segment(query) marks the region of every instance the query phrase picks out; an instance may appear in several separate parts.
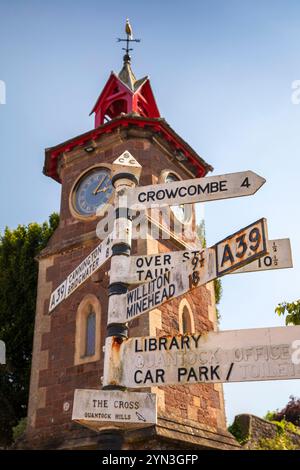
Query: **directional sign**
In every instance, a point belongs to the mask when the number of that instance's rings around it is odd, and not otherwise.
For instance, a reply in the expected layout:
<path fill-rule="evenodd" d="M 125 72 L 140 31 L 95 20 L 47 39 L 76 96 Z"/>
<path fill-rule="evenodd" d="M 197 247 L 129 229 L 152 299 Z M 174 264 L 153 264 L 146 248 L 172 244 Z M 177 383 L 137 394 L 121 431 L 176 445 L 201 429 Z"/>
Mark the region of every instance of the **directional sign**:
<path fill-rule="evenodd" d="M 134 188 L 128 191 L 128 206 L 133 209 L 140 210 L 142 209 L 193 203 L 252 195 L 267 181 L 252 171 L 244 171 L 230 174 L 192 179 L 161 184 Z"/>
<path fill-rule="evenodd" d="M 194 250 L 188 250 L 174 251 L 151 255 L 133 256 L 130 257 L 130 263 L 129 274 L 126 280 L 129 284 L 135 284 L 147 282 L 155 279 L 166 272 L 176 267 L 189 260 L 194 260 L 194 263 L 198 263 L 198 260 L 202 257 L 207 256 L 207 249 L 196 249 Z"/>
<path fill-rule="evenodd" d="M 72 420 L 84 425 L 95 430 L 100 430 L 108 424 L 118 427 L 126 425 L 126 428 L 134 428 L 143 427 L 156 424 L 157 418 L 156 395 L 151 393 L 140 393 L 132 392 L 80 389 L 76 389 L 74 393 Z"/>
<path fill-rule="evenodd" d="M 127 283 L 134 284 L 144 283 L 155 279 L 164 273 L 190 260 L 196 265 L 202 257 L 208 258 L 208 252 L 211 248 L 207 249 L 200 249 L 165 252 L 158 254 L 135 256 L 130 256 L 130 263 L 129 274 L 126 280 Z M 269 254 L 250 263 L 239 269 L 233 271 L 234 274 L 277 269 L 293 268 L 290 239 L 278 239 L 276 240 L 269 240 L 267 243 Z"/>
<path fill-rule="evenodd" d="M 153 386 L 157 385 L 162 386 L 201 383 L 215 383 L 295 379 L 300 377 L 300 326 L 235 330 L 216 332 L 212 331 L 188 335 L 131 338 L 118 345 L 118 353 L 114 347 L 115 338 L 108 338 L 106 344 L 106 351 L 110 348 L 113 352 L 110 357 L 109 366 L 106 370 L 107 375 L 103 378 L 105 385 L 109 385 L 111 381 L 125 387 L 136 388 Z"/>
<path fill-rule="evenodd" d="M 108 323 L 124 323 L 160 305 L 216 278 L 231 272 L 240 267 L 262 256 L 266 255 L 267 251 L 267 228 L 265 219 L 261 219 L 256 222 L 244 228 L 223 240 L 207 250 L 202 251 L 199 257 L 193 257 L 186 262 L 170 271 L 165 272 L 154 279 L 133 289 L 126 294 L 116 296 L 114 308 L 109 311 Z"/>
<path fill-rule="evenodd" d="M 68 276 L 51 294 L 49 306 L 49 313 L 53 311 L 56 306 L 69 296 L 86 280 L 100 268 L 111 255 L 111 251 L 113 236 L 109 235 L 106 239 L 101 242 Z"/>
<path fill-rule="evenodd" d="M 268 241 L 268 255 L 265 256 L 233 272 L 235 273 L 243 273 L 277 269 L 292 268 L 293 266 L 290 239 L 280 239 L 278 240 L 272 240 Z"/>

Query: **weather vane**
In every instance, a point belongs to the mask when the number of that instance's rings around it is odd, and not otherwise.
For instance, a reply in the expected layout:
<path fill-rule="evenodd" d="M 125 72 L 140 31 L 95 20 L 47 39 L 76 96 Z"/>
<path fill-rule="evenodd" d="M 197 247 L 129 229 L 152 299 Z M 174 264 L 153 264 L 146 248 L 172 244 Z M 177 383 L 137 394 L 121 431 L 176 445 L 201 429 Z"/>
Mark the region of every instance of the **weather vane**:
<path fill-rule="evenodd" d="M 130 59 L 130 57 L 129 52 L 133 50 L 133 49 L 129 47 L 131 42 L 141 42 L 141 40 L 139 39 L 133 39 L 132 28 L 130 24 L 129 19 L 126 20 L 125 30 L 127 37 L 126 39 L 118 38 L 117 41 L 120 42 L 126 42 L 126 47 L 122 48 L 126 53 L 125 57 L 128 59 Z"/>

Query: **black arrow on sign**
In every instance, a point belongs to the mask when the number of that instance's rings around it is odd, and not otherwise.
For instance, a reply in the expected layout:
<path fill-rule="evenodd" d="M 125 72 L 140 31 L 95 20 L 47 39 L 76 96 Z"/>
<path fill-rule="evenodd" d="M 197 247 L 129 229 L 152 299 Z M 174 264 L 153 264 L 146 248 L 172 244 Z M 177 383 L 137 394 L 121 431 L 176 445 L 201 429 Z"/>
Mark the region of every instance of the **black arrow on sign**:
<path fill-rule="evenodd" d="M 145 422 L 146 422 L 146 420 L 140 413 L 136 412 L 136 417 L 137 415 L 138 420 Z"/>

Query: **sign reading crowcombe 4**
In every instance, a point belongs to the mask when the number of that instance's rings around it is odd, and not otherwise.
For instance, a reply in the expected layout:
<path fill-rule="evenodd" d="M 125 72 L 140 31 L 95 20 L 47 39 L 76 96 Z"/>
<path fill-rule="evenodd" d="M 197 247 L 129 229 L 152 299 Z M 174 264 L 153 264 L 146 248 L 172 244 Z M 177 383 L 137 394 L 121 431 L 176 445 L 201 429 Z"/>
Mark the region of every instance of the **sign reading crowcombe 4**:
<path fill-rule="evenodd" d="M 293 379 L 300 378 L 300 357 L 299 348 L 300 326 L 265 328 L 216 332 L 212 331 L 199 334 L 158 337 L 144 337 L 127 339 L 118 345 L 118 350 L 110 359 L 109 367 L 106 367 L 105 386 L 116 380 L 118 384 L 125 387 L 136 388 L 158 385 L 229 382 L 259 381 Z M 114 338 L 108 338 L 106 345 L 114 348 Z"/>
<path fill-rule="evenodd" d="M 200 254 L 191 256 L 185 263 L 169 271 L 165 272 L 154 279 L 137 287 L 125 294 L 116 296 L 115 308 L 110 311 L 108 321 L 110 323 L 124 323 L 160 305 L 216 278 L 224 275 L 266 254 L 267 252 L 267 228 L 265 219 L 260 219 L 223 240 L 207 250 L 203 250 Z"/>
<path fill-rule="evenodd" d="M 246 171 L 218 176 L 205 177 L 173 182 L 165 184 L 153 185 L 135 188 L 128 191 L 128 207 L 135 209 L 160 207 L 174 205 L 186 204 L 239 197 L 252 195 L 264 184 L 266 180 L 252 171 Z"/>

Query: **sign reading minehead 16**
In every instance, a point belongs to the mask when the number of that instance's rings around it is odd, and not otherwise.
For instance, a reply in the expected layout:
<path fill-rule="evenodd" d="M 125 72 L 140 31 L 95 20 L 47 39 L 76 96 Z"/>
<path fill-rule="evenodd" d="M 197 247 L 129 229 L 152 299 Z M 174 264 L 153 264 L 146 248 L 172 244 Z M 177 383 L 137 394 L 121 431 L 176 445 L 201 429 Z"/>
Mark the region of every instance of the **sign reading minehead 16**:
<path fill-rule="evenodd" d="M 119 385 L 126 387 L 137 388 L 158 385 L 209 383 L 279 380 L 300 378 L 300 357 L 299 350 L 300 326 L 236 330 L 217 332 L 212 331 L 199 334 L 170 336 L 164 337 L 149 337 L 131 338 L 123 342 L 109 365 L 109 371 L 104 384 L 109 385 L 111 380 L 118 380 Z M 108 338 L 107 342 L 114 342 L 114 338 Z"/>

